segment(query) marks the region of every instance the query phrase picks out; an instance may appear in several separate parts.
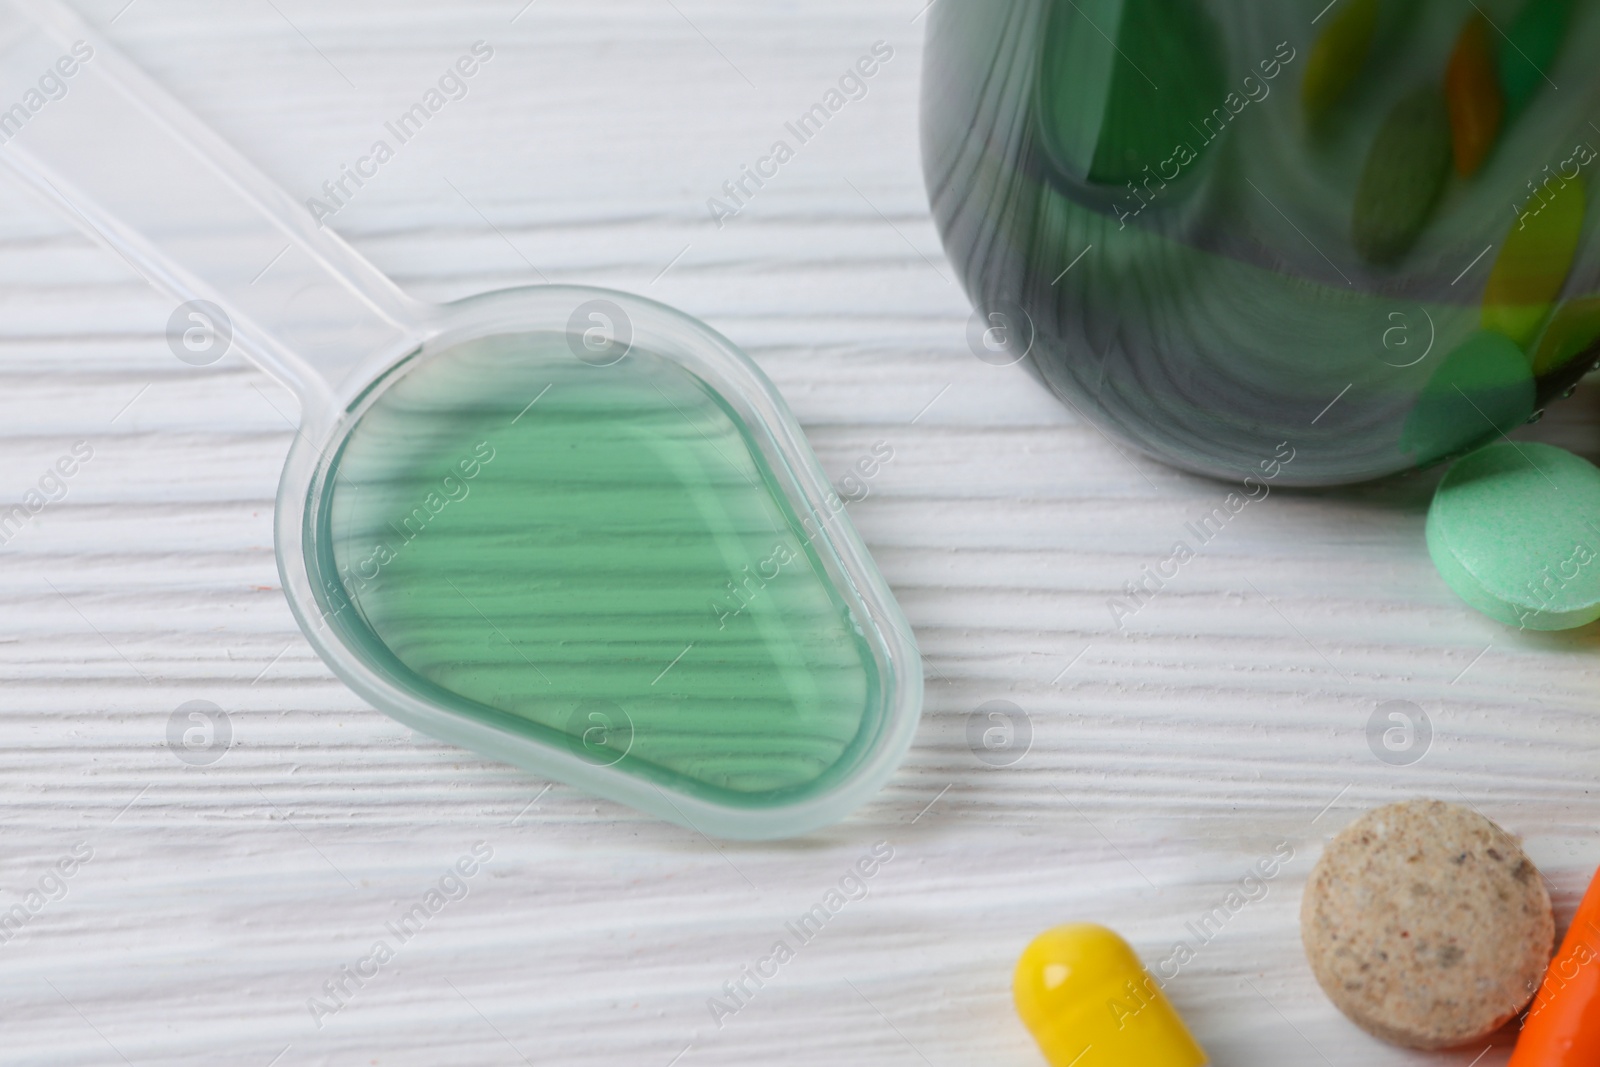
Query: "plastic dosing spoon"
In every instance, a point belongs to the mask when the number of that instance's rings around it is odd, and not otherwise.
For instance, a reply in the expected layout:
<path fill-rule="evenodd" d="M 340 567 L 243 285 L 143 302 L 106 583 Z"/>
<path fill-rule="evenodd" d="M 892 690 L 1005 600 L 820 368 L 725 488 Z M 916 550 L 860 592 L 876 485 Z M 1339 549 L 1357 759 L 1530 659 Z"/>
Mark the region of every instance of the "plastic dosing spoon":
<path fill-rule="evenodd" d="M 547 285 L 494 291 L 442 306 L 412 300 L 162 91 L 70 10 L 44 0 L 0 3 L 0 109 L 0 159 L 171 296 L 224 309 L 180 308 L 179 328 L 230 328 L 232 344 L 299 395 L 303 416 L 281 477 L 274 527 L 283 590 L 305 635 L 327 664 L 364 699 L 415 729 L 717 836 L 755 838 L 795 835 L 838 819 L 878 789 L 905 753 L 921 707 L 922 672 L 909 627 L 780 396 L 750 360 L 709 327 L 652 301 L 609 290 Z"/>

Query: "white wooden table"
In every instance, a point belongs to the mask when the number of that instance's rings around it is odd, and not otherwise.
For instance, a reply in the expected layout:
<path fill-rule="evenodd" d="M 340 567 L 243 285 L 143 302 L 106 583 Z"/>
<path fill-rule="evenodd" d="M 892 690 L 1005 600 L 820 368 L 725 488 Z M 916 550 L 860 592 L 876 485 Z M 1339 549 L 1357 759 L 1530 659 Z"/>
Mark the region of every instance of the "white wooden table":
<path fill-rule="evenodd" d="M 175 361 L 162 336 L 171 302 L 11 185 L 0 188 L 0 501 L 9 506 L 79 439 L 95 450 L 67 491 L 0 550 L 0 910 L 43 885 L 54 894 L 0 951 L 0 1062 L 19 1065 L 610 1064 L 1034 1065 L 1041 1062 L 1010 1008 L 1010 967 L 1031 935 L 1061 921 L 1114 925 L 1155 965 L 1255 862 L 1286 841 L 1295 857 L 1167 986 L 1217 1065 L 1470 1063 L 1482 1050 L 1430 1057 L 1384 1047 L 1347 1025 L 1317 990 L 1298 945 L 1299 891 L 1325 839 L 1368 806 L 1417 794 L 1470 803 L 1524 838 L 1567 919 L 1600 856 L 1600 630 L 1520 636 L 1472 614 L 1435 577 L 1421 535 L 1432 475 L 1336 493 L 1278 493 L 1248 509 L 1119 634 L 1105 604 L 1227 490 L 1115 450 L 1018 370 L 987 367 L 966 350 L 967 305 L 927 214 L 916 143 L 922 0 L 749 5 L 698 0 L 388 2 L 77 0 L 132 55 L 292 192 L 309 197 L 479 38 L 496 50 L 480 76 L 337 215 L 336 228 L 410 290 L 435 299 L 544 278 L 632 289 L 685 308 L 741 343 L 778 383 L 836 477 L 881 439 L 896 455 L 850 512 L 902 602 L 927 659 L 927 707 L 910 756 L 884 793 L 843 824 L 796 842 L 721 844 L 413 735 L 352 696 L 308 650 L 278 590 L 270 523 L 291 398 L 236 357 L 200 370 Z M 855 101 L 720 230 L 705 205 L 879 39 L 895 54 Z M 708 1005 L 880 840 L 894 857 L 812 942 L 719 1026 Z M 343 977 L 476 841 L 493 857 L 359 988 Z M 1412 700 L 1431 717 L 1432 749 L 1406 767 L 1380 762 L 1367 745 L 1368 718 L 1386 700 Z M 168 718 L 187 700 L 211 700 L 230 716 L 232 744 L 213 765 L 186 766 L 166 746 Z M 1015 702 L 1031 721 L 1032 748 L 1011 766 L 989 767 L 968 749 L 968 717 L 995 698 Z M 1527 433 L 1597 456 L 1600 396 L 1587 389 Z M 93 856 L 60 884 L 46 876 L 74 847 Z M 330 980 L 352 990 L 337 1012 L 311 1010 Z M 1506 1040 L 1477 1063 L 1503 1063 Z"/>

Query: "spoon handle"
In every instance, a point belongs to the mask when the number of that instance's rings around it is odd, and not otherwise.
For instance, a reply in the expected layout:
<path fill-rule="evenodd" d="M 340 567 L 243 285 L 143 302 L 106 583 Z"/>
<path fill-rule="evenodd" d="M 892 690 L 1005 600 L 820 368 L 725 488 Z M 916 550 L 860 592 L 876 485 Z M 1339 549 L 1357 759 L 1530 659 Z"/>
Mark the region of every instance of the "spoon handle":
<path fill-rule="evenodd" d="M 176 354 L 198 365 L 222 357 L 229 342 L 299 395 L 305 424 L 330 415 L 335 403 L 358 383 L 351 373 L 362 363 L 393 358 L 418 344 L 424 306 L 411 298 L 116 50 L 99 31 L 56 0 L 0 1 L 0 161 L 148 280 L 177 301 L 167 332 Z M 207 300 L 223 312 L 192 304 Z"/>

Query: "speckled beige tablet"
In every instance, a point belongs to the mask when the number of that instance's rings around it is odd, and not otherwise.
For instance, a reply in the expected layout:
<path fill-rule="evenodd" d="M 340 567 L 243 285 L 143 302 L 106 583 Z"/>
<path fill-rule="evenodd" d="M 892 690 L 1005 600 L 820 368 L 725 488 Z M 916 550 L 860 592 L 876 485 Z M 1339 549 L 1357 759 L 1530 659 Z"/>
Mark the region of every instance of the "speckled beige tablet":
<path fill-rule="evenodd" d="M 1551 904 L 1539 873 L 1512 836 L 1470 809 L 1438 801 L 1411 800 L 1371 810 L 1334 838 L 1311 874 L 1302 903 L 1301 933 L 1308 960 L 1325 993 L 1348 1018 L 1378 1038 L 1413 1048 L 1440 1049 L 1482 1040 L 1514 1016 L 1533 997 L 1552 953 L 1554 926 Z"/>

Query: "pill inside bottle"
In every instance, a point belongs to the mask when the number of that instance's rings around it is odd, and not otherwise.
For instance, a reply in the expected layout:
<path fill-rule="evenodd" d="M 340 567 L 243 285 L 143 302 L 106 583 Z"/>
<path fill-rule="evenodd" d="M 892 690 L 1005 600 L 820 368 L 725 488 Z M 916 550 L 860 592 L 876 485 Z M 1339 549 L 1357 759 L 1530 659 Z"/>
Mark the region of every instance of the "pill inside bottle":
<path fill-rule="evenodd" d="M 352 406 L 352 424 L 312 491 L 307 557 L 344 641 L 388 679 L 428 700 L 495 728 L 570 750 L 585 761 L 722 804 L 752 807 L 788 803 L 822 792 L 856 767 L 881 725 L 883 687 L 861 624 L 829 575 L 816 540 L 824 516 L 799 514 L 749 427 L 727 400 L 682 365 L 635 346 L 616 362 L 575 359 L 569 334 L 551 332 L 487 336 L 402 363 Z"/>

